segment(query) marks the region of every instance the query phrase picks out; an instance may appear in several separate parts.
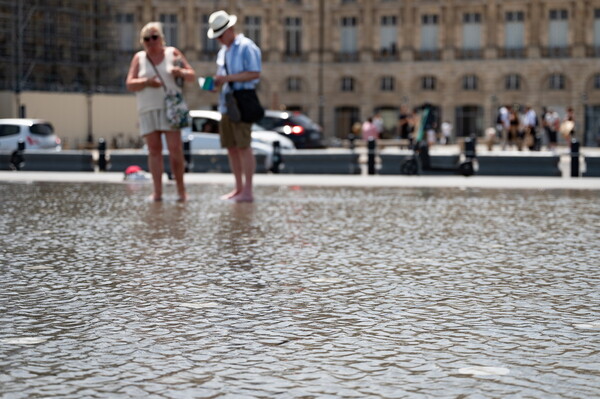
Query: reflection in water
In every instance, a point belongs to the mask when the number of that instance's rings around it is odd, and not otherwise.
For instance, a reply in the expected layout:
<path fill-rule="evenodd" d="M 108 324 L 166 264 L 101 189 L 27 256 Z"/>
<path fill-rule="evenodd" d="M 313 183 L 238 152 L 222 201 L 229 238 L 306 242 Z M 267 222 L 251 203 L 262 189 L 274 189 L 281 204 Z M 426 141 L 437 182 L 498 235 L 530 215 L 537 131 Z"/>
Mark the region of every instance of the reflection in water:
<path fill-rule="evenodd" d="M 220 210 L 217 233 L 215 239 L 220 252 L 223 258 L 230 267 L 237 268 L 248 269 L 252 268 L 256 253 L 259 249 L 262 233 L 259 228 L 254 222 L 255 210 L 255 203 L 232 203 L 226 202 Z"/>
<path fill-rule="evenodd" d="M 146 190 L 131 191 L 123 184 L 0 184 L 0 327 L 0 381 L 6 397 L 271 397 L 408 397 L 412 398 L 483 397 L 588 398 L 600 396 L 600 384 L 597 373 L 600 318 L 598 312 L 600 210 L 597 193 L 573 191 L 525 191 L 371 188 L 257 188 L 258 201 L 252 204 L 233 204 L 217 200 L 222 186 L 190 186 L 190 202 L 145 203 Z"/>

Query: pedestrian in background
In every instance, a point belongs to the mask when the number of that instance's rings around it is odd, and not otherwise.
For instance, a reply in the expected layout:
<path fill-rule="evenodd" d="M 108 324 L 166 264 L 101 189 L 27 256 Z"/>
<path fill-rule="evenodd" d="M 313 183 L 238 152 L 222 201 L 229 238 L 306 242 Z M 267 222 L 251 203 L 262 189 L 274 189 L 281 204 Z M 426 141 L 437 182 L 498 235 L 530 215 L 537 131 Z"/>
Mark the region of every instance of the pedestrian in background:
<path fill-rule="evenodd" d="M 538 122 L 537 116 L 535 110 L 531 106 L 527 105 L 525 114 L 523 119 L 524 141 L 524 145 L 530 150 L 534 150 L 536 142 L 536 129 Z"/>
<path fill-rule="evenodd" d="M 516 144 L 519 150 L 523 149 L 522 148 L 522 141 L 520 137 L 520 120 L 517 111 L 516 107 L 512 106 L 508 108 L 509 116 L 509 127 L 507 145 L 512 146 Z"/>
<path fill-rule="evenodd" d="M 253 192 L 253 177 L 256 166 L 256 161 L 251 146 L 251 123 L 232 121 L 228 115 L 228 109 L 225 96 L 235 90 L 254 90 L 259 82 L 262 67 L 261 58 L 261 51 L 253 41 L 242 34 L 236 34 L 234 27 L 237 21 L 237 17 L 222 10 L 213 13 L 209 18 L 208 38 L 217 40 L 222 46 L 217 56 L 217 72 L 214 78 L 216 87 L 220 88 L 219 111 L 222 115 L 219 127 L 221 146 L 227 149 L 230 166 L 235 180 L 235 188 L 229 193 L 224 195 L 220 198 L 237 202 L 250 202 L 254 201 Z"/>
<path fill-rule="evenodd" d="M 572 107 L 568 107 L 566 115 L 561 125 L 560 130 L 561 134 L 567 143 L 570 144 L 573 137 L 575 133 L 575 128 L 574 111 Z"/>
<path fill-rule="evenodd" d="M 379 138 L 379 132 L 377 127 L 373 122 L 373 118 L 369 117 L 362 125 L 361 131 L 361 135 L 363 140 L 368 141 L 370 138 L 377 139 Z"/>
<path fill-rule="evenodd" d="M 384 127 L 384 123 L 382 118 L 379 112 L 373 116 L 373 123 L 375 126 L 377 130 L 378 136 L 378 138 L 383 138 Z"/>
<path fill-rule="evenodd" d="M 451 123 L 447 120 L 443 122 L 442 121 L 441 130 L 442 135 L 441 140 L 441 144 L 446 145 L 450 144 L 452 133 L 453 128 Z"/>
<path fill-rule="evenodd" d="M 546 113 L 544 119 L 545 126 L 545 130 L 547 135 L 548 145 L 548 149 L 553 152 L 556 150 L 557 142 L 557 134 L 560 128 L 560 117 L 556 111 L 551 108 L 549 108 Z"/>
<path fill-rule="evenodd" d="M 498 135 L 501 139 L 502 145 L 502 150 L 505 150 L 507 146 L 510 126 L 510 120 L 509 107 L 505 106 L 501 106 L 498 112 L 496 123 L 496 127 Z"/>
<path fill-rule="evenodd" d="M 408 147 L 412 149 L 412 140 L 411 136 L 414 128 L 414 124 L 412 116 L 409 110 L 405 106 L 401 106 L 400 113 L 398 119 L 398 124 L 400 139 L 403 140 L 408 140 Z"/>
<path fill-rule="evenodd" d="M 139 118 L 140 132 L 144 139 L 148 149 L 148 165 L 153 181 L 153 193 L 150 198 L 154 201 L 162 201 L 162 178 L 163 172 L 162 137 L 164 133 L 169 154 L 171 169 L 177 187 L 178 201 L 186 201 L 187 197 L 184 184 L 184 172 L 185 164 L 180 130 L 172 128 L 167 120 L 165 104 L 165 90 L 181 93 L 181 88 L 176 83 L 176 78 L 192 82 L 195 78 L 195 73 L 181 51 L 174 47 L 166 47 L 161 22 L 150 22 L 143 27 L 140 33 L 140 42 L 145 49 L 136 53 L 132 59 L 126 81 L 126 85 L 128 90 L 136 93 L 137 107 Z"/>

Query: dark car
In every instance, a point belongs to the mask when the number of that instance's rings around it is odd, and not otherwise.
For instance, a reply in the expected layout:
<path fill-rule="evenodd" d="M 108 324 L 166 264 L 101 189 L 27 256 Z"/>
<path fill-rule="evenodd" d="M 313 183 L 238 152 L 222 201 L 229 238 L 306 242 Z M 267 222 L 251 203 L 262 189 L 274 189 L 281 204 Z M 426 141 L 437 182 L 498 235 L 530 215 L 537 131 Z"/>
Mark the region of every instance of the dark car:
<path fill-rule="evenodd" d="M 297 148 L 324 148 L 322 128 L 307 116 L 299 112 L 291 111 L 287 111 L 265 110 L 265 117 L 256 123 L 261 126 L 266 130 L 270 130 L 275 131 L 282 135 L 291 139 Z"/>

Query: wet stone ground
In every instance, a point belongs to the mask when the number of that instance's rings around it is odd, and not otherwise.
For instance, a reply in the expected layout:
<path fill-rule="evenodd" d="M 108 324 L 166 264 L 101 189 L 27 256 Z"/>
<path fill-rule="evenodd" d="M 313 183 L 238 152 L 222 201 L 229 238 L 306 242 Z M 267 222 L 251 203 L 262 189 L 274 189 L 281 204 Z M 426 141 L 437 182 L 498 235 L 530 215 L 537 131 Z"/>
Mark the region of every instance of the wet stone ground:
<path fill-rule="evenodd" d="M 227 188 L 215 185 L 191 185 L 189 204 L 144 202 L 150 188 L 122 184 L 0 183 L 0 398 L 60 398 L 253 398 L 591 398 L 600 396 L 600 200 L 598 192 L 449 189 L 258 187 L 255 204 L 232 204 L 216 199 Z"/>

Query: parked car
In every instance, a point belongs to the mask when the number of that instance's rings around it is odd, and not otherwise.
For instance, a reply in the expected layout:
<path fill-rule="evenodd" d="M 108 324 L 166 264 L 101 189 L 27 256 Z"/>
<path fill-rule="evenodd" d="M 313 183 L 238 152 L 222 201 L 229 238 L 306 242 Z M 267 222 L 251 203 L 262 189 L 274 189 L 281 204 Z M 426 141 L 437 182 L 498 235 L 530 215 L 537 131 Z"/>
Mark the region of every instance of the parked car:
<path fill-rule="evenodd" d="M 191 151 L 207 149 L 221 149 L 218 127 L 222 115 L 217 111 L 203 110 L 193 110 L 189 112 L 192 119 L 191 127 L 182 129 L 182 139 L 191 141 L 190 147 Z M 263 154 L 266 156 L 265 167 L 270 170 L 272 164 L 273 144 L 275 141 L 279 141 L 282 151 L 291 151 L 295 150 L 295 146 L 292 140 L 286 137 L 281 136 L 276 132 L 266 130 L 257 124 L 252 124 L 252 139 L 251 146 L 256 154 Z"/>
<path fill-rule="evenodd" d="M 19 141 L 22 140 L 25 145 L 25 149 L 42 149 L 61 150 L 61 139 L 55 134 L 54 129 L 51 123 L 45 120 L 37 119 L 13 118 L 15 119 L 0 119 L 0 150 L 12 151 L 17 149 Z"/>
<path fill-rule="evenodd" d="M 265 116 L 257 124 L 268 130 L 276 131 L 283 136 L 290 138 L 294 143 L 297 148 L 324 148 L 322 128 L 307 116 L 299 112 L 290 111 L 265 110 Z"/>

